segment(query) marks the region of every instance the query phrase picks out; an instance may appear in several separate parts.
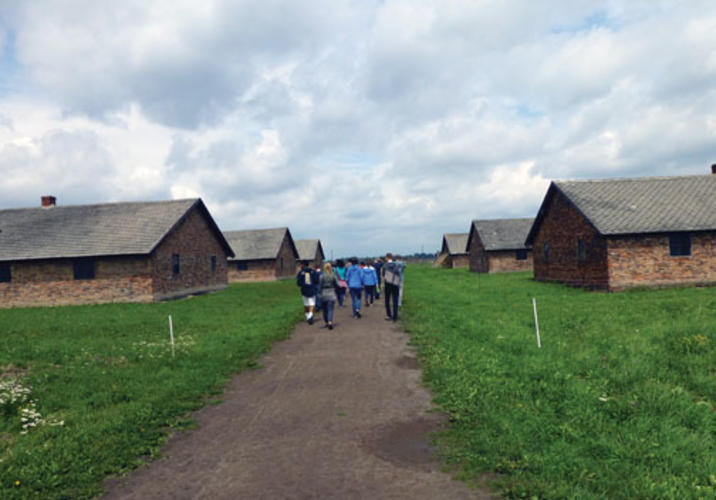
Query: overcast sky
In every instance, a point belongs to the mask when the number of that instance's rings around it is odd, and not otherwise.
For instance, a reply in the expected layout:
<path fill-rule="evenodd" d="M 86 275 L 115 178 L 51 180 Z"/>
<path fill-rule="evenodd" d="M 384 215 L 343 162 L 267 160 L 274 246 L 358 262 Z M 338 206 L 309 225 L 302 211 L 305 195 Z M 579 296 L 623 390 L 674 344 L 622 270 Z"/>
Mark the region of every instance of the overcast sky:
<path fill-rule="evenodd" d="M 0 0 L 0 208 L 38 206 L 42 194 L 54 194 L 60 205 L 201 197 L 223 230 L 288 226 L 296 239 L 320 237 L 328 256 L 438 250 L 444 232 L 467 232 L 472 218 L 533 217 L 551 179 L 567 179 L 706 174 L 716 159 L 716 1 L 664 1 L 354 0 L 236 1 L 208 0 L 36 1 Z"/>

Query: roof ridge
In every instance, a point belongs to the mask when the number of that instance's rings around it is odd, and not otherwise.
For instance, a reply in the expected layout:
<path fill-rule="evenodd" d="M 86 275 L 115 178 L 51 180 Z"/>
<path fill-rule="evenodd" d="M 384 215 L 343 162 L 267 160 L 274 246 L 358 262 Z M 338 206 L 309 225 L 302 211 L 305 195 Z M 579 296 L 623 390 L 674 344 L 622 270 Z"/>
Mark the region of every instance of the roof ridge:
<path fill-rule="evenodd" d="M 621 182 L 636 182 L 641 181 L 664 180 L 675 180 L 699 178 L 699 177 L 708 178 L 712 177 L 716 178 L 713 174 L 697 174 L 695 175 L 671 176 L 638 177 L 621 177 L 611 178 L 589 179 L 574 179 L 558 180 L 552 181 L 556 184 L 577 183 L 584 183 L 589 182 L 598 183 Z"/>
<path fill-rule="evenodd" d="M 84 204 L 62 205 L 54 205 L 50 210 L 73 208 L 85 208 L 105 206 L 110 206 L 152 204 L 188 202 L 190 201 L 195 202 L 202 198 L 198 197 L 193 198 L 187 198 L 167 200 L 135 201 L 127 201 L 111 202 Z M 31 207 L 20 207 L 0 209 L 0 212 L 28 210 L 43 210 L 47 211 L 48 207 L 36 206 Z"/>

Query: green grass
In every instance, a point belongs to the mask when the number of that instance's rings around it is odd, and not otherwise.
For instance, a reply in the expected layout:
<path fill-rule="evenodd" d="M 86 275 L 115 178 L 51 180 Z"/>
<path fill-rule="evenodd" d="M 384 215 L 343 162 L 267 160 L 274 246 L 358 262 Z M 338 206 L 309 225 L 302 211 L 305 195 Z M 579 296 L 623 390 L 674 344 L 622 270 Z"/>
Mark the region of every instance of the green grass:
<path fill-rule="evenodd" d="M 641 290 L 609 294 L 532 281 L 530 273 L 479 275 L 463 270 L 448 270 L 411 266 L 408 270 L 403 321 L 419 349 L 424 378 L 434 392 L 437 404 L 450 416 L 450 428 L 436 437 L 441 451 L 458 476 L 470 482 L 487 483 L 507 497 L 520 498 L 716 498 L 716 288 Z M 542 348 L 537 348 L 531 297 L 537 298 Z"/>
<path fill-rule="evenodd" d="M 300 316 L 295 287 L 290 282 L 233 286 L 219 293 L 158 304 L 118 304 L 72 307 L 0 310 L 0 374 L 5 373 L 0 382 L 8 383 L 10 373 L 32 391 L 30 396 L 45 423 L 31 428 L 24 435 L 18 412 L 23 403 L 0 405 L 0 498 L 85 498 L 101 493 L 101 481 L 105 476 L 125 472 L 155 455 L 171 430 L 190 428 L 196 424 L 187 414 L 216 398 L 232 374 L 257 365 L 256 360 L 275 340 L 288 337 Z M 174 359 L 169 346 L 168 315 L 172 315 L 177 346 Z"/>

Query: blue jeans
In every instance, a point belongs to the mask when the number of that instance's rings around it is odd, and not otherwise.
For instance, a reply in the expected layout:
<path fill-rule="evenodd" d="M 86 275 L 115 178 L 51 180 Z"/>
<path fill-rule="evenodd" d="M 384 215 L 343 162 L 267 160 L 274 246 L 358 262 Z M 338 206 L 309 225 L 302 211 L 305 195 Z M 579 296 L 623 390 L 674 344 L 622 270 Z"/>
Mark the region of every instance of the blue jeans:
<path fill-rule="evenodd" d="M 338 287 L 336 292 L 339 306 L 343 306 L 347 289 L 342 287 Z"/>
<path fill-rule="evenodd" d="M 353 315 L 356 316 L 357 312 L 359 312 L 361 308 L 361 298 L 362 288 L 350 288 L 350 292 L 352 303 Z"/>
<path fill-rule="evenodd" d="M 332 323 L 335 303 L 335 301 L 329 300 L 324 300 L 322 303 L 323 318 L 325 323 Z"/>

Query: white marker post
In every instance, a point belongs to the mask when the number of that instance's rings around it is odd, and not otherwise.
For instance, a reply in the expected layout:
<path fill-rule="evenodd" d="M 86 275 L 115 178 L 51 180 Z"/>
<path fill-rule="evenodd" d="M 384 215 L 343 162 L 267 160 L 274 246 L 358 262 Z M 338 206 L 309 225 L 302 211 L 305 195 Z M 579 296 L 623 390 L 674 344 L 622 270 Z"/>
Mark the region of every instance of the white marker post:
<path fill-rule="evenodd" d="M 168 317 L 169 324 L 170 338 L 172 352 L 172 356 L 174 359 L 175 355 L 175 344 L 173 331 L 173 327 L 172 318 L 170 314 Z"/>
<path fill-rule="evenodd" d="M 533 301 L 533 307 L 535 322 L 536 330 L 537 344 L 538 348 L 541 348 L 541 342 L 539 329 L 538 318 L 536 300 L 533 296 L 532 303 Z"/>

